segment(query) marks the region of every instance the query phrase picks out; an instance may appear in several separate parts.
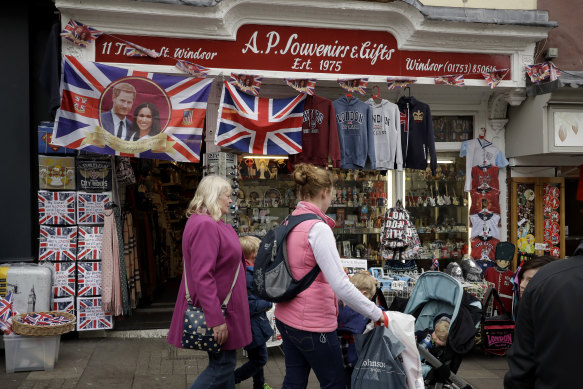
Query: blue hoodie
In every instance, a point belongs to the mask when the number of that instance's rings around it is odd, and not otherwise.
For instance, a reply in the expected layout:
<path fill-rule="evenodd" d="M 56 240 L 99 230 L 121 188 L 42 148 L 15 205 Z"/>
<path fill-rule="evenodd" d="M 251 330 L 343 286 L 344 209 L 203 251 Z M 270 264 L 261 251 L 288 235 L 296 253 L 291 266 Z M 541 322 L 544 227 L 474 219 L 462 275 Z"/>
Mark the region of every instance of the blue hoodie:
<path fill-rule="evenodd" d="M 349 99 L 344 95 L 333 102 L 337 123 L 338 135 L 340 143 L 341 153 L 341 168 L 346 169 L 362 169 L 366 167 L 372 169 L 376 169 L 376 163 L 373 129 L 372 108 L 367 104 L 356 98 Z"/>

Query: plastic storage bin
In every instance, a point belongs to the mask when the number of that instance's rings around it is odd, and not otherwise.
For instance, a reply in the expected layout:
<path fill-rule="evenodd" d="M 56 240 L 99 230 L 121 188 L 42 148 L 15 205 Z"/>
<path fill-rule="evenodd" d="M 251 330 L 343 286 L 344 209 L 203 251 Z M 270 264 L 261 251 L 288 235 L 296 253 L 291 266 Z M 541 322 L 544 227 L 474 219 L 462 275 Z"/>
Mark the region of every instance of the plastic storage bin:
<path fill-rule="evenodd" d="M 6 373 L 11 373 L 18 371 L 47 370 L 52 370 L 58 357 L 60 342 L 60 335 L 54 336 L 35 336 L 3 335 L 5 347 Z"/>

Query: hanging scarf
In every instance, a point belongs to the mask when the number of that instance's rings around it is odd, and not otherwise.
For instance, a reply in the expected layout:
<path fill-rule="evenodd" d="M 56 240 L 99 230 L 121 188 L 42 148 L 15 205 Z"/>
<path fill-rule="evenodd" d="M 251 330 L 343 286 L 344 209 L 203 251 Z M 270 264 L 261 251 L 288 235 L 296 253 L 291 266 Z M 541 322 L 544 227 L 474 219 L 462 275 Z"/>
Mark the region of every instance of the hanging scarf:
<path fill-rule="evenodd" d="M 122 305 L 123 309 L 122 310 L 124 315 L 131 315 L 131 306 L 129 298 L 128 284 L 125 259 L 124 252 L 124 241 L 122 221 L 121 211 L 120 211 L 119 207 L 115 207 L 114 210 L 119 250 L 119 256 L 120 262 L 119 266 L 120 274 L 121 289 Z"/>
<path fill-rule="evenodd" d="M 104 312 L 117 316 L 122 315 L 123 311 L 121 294 L 120 273 L 119 242 L 114 213 L 113 209 L 106 209 L 103 232 L 102 249 L 102 308 Z"/>

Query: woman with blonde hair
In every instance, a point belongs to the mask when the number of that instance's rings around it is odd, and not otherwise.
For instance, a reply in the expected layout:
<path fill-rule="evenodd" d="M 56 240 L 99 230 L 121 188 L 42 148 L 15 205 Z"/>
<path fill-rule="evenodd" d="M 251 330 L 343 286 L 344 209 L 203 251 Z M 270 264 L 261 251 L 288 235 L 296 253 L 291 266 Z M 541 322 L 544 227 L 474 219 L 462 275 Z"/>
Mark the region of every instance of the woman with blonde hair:
<path fill-rule="evenodd" d="M 187 306 L 184 283 L 186 278 L 190 295 L 194 306 L 202 308 L 208 327 L 212 327 L 215 340 L 221 345 L 221 351 L 217 353 L 208 353 L 209 363 L 205 370 L 200 374 L 190 388 L 235 388 L 234 373 L 236 362 L 236 350 L 245 346 L 251 342 L 251 335 L 243 253 L 236 233 L 231 226 L 225 223 L 222 219 L 229 211 L 229 207 L 232 202 L 230 184 L 224 179 L 215 175 L 208 175 L 201 180 L 186 213 L 188 218 L 183 235 L 182 244 L 184 271 L 173 315 L 167 342 L 181 349 L 184 317 Z M 229 292 L 238 268 L 240 268 L 224 316 L 221 309 L 221 304 Z"/>
<path fill-rule="evenodd" d="M 306 388 L 310 371 L 314 370 L 322 388 L 345 388 L 345 381 L 342 355 L 337 332 L 338 298 L 359 313 L 376 322 L 382 318 L 382 311 L 350 282 L 341 265 L 332 229 L 334 221 L 325 214 L 331 203 L 333 192 L 334 178 L 331 172 L 309 164 L 297 164 L 292 176 L 297 185 L 297 195 L 300 201 L 291 215 L 313 213 L 321 218 L 304 221 L 294 228 L 286 238 L 289 263 L 294 279 L 300 279 L 316 265 L 321 269 L 320 273 L 308 288 L 289 301 L 278 303 L 275 309 L 276 324 L 282 336 L 285 357 L 286 373 L 282 388 Z"/>

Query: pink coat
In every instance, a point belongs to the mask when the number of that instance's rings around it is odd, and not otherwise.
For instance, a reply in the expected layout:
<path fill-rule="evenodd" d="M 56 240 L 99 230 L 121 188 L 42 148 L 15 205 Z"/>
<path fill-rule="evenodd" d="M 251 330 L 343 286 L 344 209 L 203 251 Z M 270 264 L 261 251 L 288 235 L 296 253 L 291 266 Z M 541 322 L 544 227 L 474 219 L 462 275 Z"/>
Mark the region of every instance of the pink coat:
<path fill-rule="evenodd" d="M 243 254 L 237 234 L 230 225 L 225 224 L 222 220 L 217 222 L 209 216 L 195 214 L 190 216 L 186 224 L 182 239 L 183 259 L 185 264 L 189 291 L 194 305 L 202 308 L 209 327 L 213 327 L 226 322 L 228 331 L 228 339 L 222 348 L 226 350 L 232 350 L 244 347 L 251 342 L 251 334 L 250 321 Z M 180 348 L 183 328 L 184 316 L 187 306 L 183 275 L 168 335 L 167 342 Z M 237 266 L 240 268 L 236 283 L 226 310 L 226 316 L 222 315 L 220 306 L 229 291 L 236 272 Z"/>
<path fill-rule="evenodd" d="M 336 296 L 321 271 L 314 282 L 305 290 L 289 301 L 276 304 L 275 315 L 277 319 L 294 328 L 301 330 L 313 332 L 330 332 L 336 330 L 338 309 Z M 308 234 L 314 224 L 320 222 L 319 220 L 308 220 L 295 227 L 289 234 L 287 238 L 287 244 L 289 263 L 294 278 L 299 279 L 309 272 L 317 264 L 308 239 Z M 334 221 L 328 217 L 314 204 L 307 202 L 301 202 L 291 215 L 298 215 L 308 213 L 315 213 L 327 222 L 330 227 L 334 227 Z M 329 243 L 335 246 L 335 240 Z"/>

